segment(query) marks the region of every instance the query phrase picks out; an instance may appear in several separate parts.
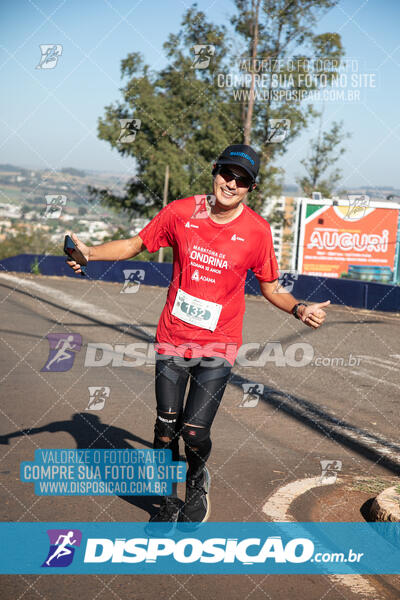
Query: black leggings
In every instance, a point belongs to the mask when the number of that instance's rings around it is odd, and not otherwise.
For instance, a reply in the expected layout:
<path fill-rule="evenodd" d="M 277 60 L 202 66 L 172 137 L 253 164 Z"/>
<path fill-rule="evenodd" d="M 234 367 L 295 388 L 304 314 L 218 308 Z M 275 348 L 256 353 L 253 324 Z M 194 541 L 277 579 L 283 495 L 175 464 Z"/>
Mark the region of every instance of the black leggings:
<path fill-rule="evenodd" d="M 196 478 L 201 472 L 210 454 L 211 448 L 210 429 L 217 411 L 230 376 L 232 367 L 226 360 L 214 358 L 206 358 L 186 360 L 182 358 L 162 355 L 157 357 L 156 364 L 156 382 L 157 418 L 155 426 L 154 448 L 171 448 L 174 461 L 179 460 L 179 435 L 183 438 L 185 445 L 185 451 L 189 466 L 187 478 Z M 190 378 L 190 385 L 186 403 L 184 402 L 186 387 Z"/>

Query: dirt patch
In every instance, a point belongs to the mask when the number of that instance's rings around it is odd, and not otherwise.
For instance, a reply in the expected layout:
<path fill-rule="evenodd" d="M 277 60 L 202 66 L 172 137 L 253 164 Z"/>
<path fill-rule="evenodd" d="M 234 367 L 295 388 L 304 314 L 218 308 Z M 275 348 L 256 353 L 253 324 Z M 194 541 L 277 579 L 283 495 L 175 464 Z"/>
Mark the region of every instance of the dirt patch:
<path fill-rule="evenodd" d="M 291 505 L 290 514 L 298 521 L 327 522 L 355 522 L 370 521 L 369 512 L 373 499 L 383 490 L 398 483 L 398 479 L 381 477 L 377 478 L 349 477 L 340 477 L 335 484 L 315 488 L 296 499 Z M 374 576 L 364 576 L 377 591 L 377 597 L 392 600 L 400 597 L 400 577 L 396 575 L 378 575 Z"/>
<path fill-rule="evenodd" d="M 313 488 L 295 500 L 291 505 L 290 514 L 298 521 L 325 522 L 359 522 L 364 520 L 369 521 L 369 510 L 373 500 L 379 493 L 388 487 L 395 485 L 399 481 L 389 477 L 370 478 L 356 477 L 340 477 L 335 484 Z"/>

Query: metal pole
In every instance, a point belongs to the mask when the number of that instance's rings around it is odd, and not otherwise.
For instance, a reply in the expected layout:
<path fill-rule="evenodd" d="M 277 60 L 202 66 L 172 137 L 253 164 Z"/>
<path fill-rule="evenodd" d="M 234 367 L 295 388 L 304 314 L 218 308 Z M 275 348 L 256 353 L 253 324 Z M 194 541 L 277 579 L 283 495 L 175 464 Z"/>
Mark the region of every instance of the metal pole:
<path fill-rule="evenodd" d="M 168 193 L 169 173 L 169 166 L 167 163 L 165 173 L 164 187 L 163 198 L 163 209 L 167 204 Z M 159 250 L 159 253 L 158 262 L 163 262 L 164 249 L 162 246 Z"/>

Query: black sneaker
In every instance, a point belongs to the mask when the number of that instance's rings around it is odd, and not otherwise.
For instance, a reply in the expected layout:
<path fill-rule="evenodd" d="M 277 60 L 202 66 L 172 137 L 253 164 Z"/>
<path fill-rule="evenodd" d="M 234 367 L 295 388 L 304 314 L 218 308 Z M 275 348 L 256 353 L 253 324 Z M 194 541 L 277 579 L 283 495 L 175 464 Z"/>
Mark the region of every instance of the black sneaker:
<path fill-rule="evenodd" d="M 179 498 L 167 496 L 162 498 L 158 512 L 149 519 L 149 523 L 171 523 L 171 524 L 177 521 L 179 510 L 180 510 L 181 502 Z M 164 528 L 164 532 L 168 530 Z"/>
<path fill-rule="evenodd" d="M 210 513 L 210 503 L 208 495 L 210 484 L 210 475 L 208 469 L 205 467 L 202 474 L 199 478 L 186 480 L 186 495 L 185 502 L 179 513 L 178 520 L 181 523 L 185 524 L 185 530 L 187 525 L 193 524 L 194 528 L 200 523 L 207 521 Z"/>

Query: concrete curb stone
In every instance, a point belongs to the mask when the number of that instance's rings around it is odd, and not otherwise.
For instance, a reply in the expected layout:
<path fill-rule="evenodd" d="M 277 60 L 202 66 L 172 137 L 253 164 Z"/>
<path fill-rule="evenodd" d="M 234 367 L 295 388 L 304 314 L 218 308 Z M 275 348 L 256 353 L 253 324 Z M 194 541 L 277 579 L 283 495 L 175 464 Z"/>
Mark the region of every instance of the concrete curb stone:
<path fill-rule="evenodd" d="M 400 493 L 396 490 L 398 486 L 393 486 L 382 491 L 374 500 L 371 507 L 370 516 L 376 521 L 400 522 Z"/>

